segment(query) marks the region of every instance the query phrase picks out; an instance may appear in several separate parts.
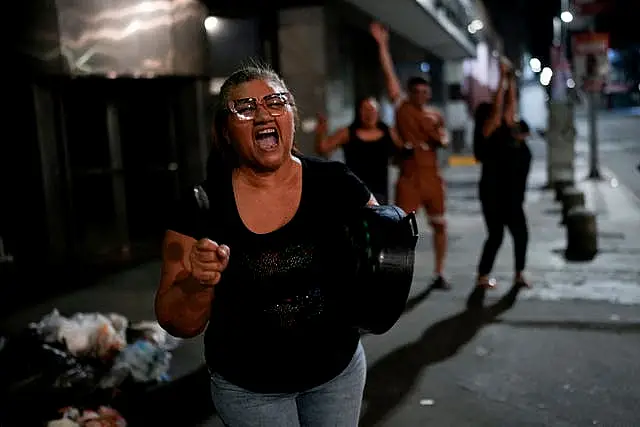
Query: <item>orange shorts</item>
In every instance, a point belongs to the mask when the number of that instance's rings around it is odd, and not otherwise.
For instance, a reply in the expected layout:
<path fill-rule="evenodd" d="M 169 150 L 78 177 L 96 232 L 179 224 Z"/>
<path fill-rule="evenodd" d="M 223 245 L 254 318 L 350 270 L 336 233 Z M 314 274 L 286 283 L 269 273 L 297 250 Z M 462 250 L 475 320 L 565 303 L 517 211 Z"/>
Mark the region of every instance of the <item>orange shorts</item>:
<path fill-rule="evenodd" d="M 417 172 L 402 174 L 399 178 L 396 185 L 396 205 L 406 212 L 410 212 L 417 211 L 420 206 L 424 206 L 430 221 L 434 223 L 441 223 L 444 221 L 445 209 L 445 183 L 439 171 L 431 171 L 425 172 Z"/>

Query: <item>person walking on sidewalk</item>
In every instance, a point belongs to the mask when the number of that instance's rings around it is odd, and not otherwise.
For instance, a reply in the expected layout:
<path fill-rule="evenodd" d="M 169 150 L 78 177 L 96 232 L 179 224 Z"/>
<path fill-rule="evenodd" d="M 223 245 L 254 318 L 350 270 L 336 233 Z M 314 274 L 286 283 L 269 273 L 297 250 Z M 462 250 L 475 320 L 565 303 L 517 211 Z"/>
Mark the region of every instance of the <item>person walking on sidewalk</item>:
<path fill-rule="evenodd" d="M 448 145 L 448 139 L 442 114 L 428 104 L 431 99 L 431 89 L 427 81 L 420 77 L 411 77 L 408 82 L 408 97 L 404 94 L 395 71 L 388 44 L 388 31 L 379 23 L 375 22 L 370 25 L 370 31 L 379 46 L 379 57 L 385 78 L 389 97 L 396 107 L 396 126 L 406 154 L 400 163 L 400 176 L 396 185 L 396 204 L 406 212 L 416 211 L 422 205 L 426 210 L 429 223 L 433 230 L 433 238 L 435 257 L 435 278 L 431 285 L 435 289 L 449 289 L 450 285 L 444 277 L 444 266 L 447 249 L 447 227 L 445 217 L 445 184 L 439 169 L 437 150 Z"/>
<path fill-rule="evenodd" d="M 181 337 L 193 337 L 205 330 L 205 359 L 211 375 L 212 398 L 218 414 L 226 426 L 326 426 L 357 427 L 365 383 L 366 361 L 358 330 L 341 310 L 347 265 L 340 255 L 344 218 L 368 205 L 375 206 L 377 202 L 365 185 L 342 163 L 302 156 L 294 147 L 296 112 L 294 100 L 282 79 L 271 70 L 258 67 L 246 67 L 232 74 L 222 86 L 215 121 L 216 146 L 222 160 L 210 164 L 215 167 L 201 186 L 203 193 L 211 195 L 210 208 L 203 211 L 192 194 L 179 204 L 173 215 L 164 239 L 161 283 L 156 295 L 155 310 L 159 322 L 170 334 Z"/>
<path fill-rule="evenodd" d="M 326 155 L 341 146 L 343 150 L 346 164 L 355 175 L 362 179 L 380 204 L 389 204 L 388 187 L 389 174 L 388 173 L 389 159 L 402 147 L 402 143 L 395 129 L 389 127 L 380 120 L 378 101 L 372 97 L 367 97 L 357 101 L 355 119 L 349 127 L 341 128 L 331 136 L 327 136 L 328 128 L 326 118 L 320 114 L 316 132 L 316 151 L 320 154 Z"/>
<path fill-rule="evenodd" d="M 482 165 L 481 177 L 479 183 L 479 197 L 488 235 L 484 244 L 477 270 L 477 283 L 469 301 L 473 304 L 481 303 L 485 290 L 496 286 L 496 281 L 490 277 L 497 254 L 502 244 L 505 226 L 510 232 L 514 241 L 515 269 L 514 286 L 529 287 L 524 275 L 528 238 L 528 230 L 524 206 L 527 181 L 532 158 L 531 152 L 526 142 L 529 130 L 525 121 L 516 121 L 517 109 L 517 85 L 514 74 L 507 60 L 500 61 L 500 78 L 498 88 L 492 104 L 485 103 L 478 105 L 475 116 L 474 143 L 474 155 Z"/>

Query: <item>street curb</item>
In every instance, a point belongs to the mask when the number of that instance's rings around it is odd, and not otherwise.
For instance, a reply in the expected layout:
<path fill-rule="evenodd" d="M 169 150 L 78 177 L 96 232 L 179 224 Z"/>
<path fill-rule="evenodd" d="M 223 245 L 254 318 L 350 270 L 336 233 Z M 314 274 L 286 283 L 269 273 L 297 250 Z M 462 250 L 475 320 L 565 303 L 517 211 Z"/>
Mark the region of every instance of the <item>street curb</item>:
<path fill-rule="evenodd" d="M 468 155 L 450 155 L 448 158 L 448 167 L 471 166 L 478 164 L 478 163 L 474 156 Z"/>

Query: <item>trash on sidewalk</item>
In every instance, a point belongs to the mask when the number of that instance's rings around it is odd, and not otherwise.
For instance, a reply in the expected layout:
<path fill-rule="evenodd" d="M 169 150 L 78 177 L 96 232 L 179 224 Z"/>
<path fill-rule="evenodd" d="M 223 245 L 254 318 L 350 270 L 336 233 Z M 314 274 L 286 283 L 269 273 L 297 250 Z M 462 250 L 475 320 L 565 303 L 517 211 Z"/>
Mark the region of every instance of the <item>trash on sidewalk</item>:
<path fill-rule="evenodd" d="M 47 425 L 47 427 L 79 427 L 79 424 L 72 420 L 68 419 L 58 419 L 60 420 L 56 420 L 50 421 Z"/>
<path fill-rule="evenodd" d="M 106 315 L 98 313 L 78 313 L 69 318 L 60 315 L 56 308 L 51 313 L 45 316 L 37 323 L 32 323 L 28 326 L 35 331 L 48 343 L 56 342 L 65 345 L 68 352 L 72 355 L 78 357 L 87 356 L 105 360 L 109 360 L 126 346 L 126 330 L 128 326 L 128 320 L 123 316 L 113 313 Z"/>
<path fill-rule="evenodd" d="M 96 411 L 87 409 L 82 411 L 74 407 L 70 407 L 62 409 L 62 418 L 48 422 L 47 427 L 126 427 L 128 422 L 121 416 L 119 412 L 107 406 L 100 406 Z"/>
<path fill-rule="evenodd" d="M 8 399 L 31 401 L 36 396 L 43 401 L 43 414 L 50 410 L 54 411 L 61 406 L 71 405 L 90 406 L 110 403 L 116 395 L 120 396 L 128 391 L 135 393 L 143 391 L 146 386 L 167 380 L 173 350 L 180 345 L 180 339 L 171 336 L 154 321 L 131 322 L 125 317 L 116 313 L 77 313 L 69 317 L 64 316 L 55 308 L 38 321 L 29 324 L 20 335 L 3 339 L 0 348 L 0 393 Z M 88 424 L 80 416 L 53 421 L 52 426 L 74 426 L 70 421 L 80 426 L 120 426 L 125 424 L 107 423 L 101 419 Z"/>
<path fill-rule="evenodd" d="M 64 347 L 53 343 L 49 344 L 43 341 L 35 331 L 28 329 L 21 334 L 7 340 L 5 347 L 0 352 L 0 390 L 12 396 L 16 393 L 25 392 L 31 392 L 35 390 L 76 388 L 79 392 L 89 390 L 94 387 L 96 371 L 96 367 L 84 362 L 67 352 Z"/>
<path fill-rule="evenodd" d="M 143 321 L 135 324 L 131 325 L 129 335 L 135 340 L 143 338 L 153 343 L 158 347 L 169 351 L 173 350 L 179 346 L 181 339 L 170 335 L 155 321 Z"/>
<path fill-rule="evenodd" d="M 139 340 L 124 348 L 115 359 L 112 367 L 108 374 L 101 379 L 99 386 L 102 388 L 117 388 L 129 378 L 131 378 L 136 382 L 140 383 L 153 382 L 151 381 L 160 382 L 167 380 L 171 356 L 168 350 L 159 347 L 150 341 L 143 340 Z"/>

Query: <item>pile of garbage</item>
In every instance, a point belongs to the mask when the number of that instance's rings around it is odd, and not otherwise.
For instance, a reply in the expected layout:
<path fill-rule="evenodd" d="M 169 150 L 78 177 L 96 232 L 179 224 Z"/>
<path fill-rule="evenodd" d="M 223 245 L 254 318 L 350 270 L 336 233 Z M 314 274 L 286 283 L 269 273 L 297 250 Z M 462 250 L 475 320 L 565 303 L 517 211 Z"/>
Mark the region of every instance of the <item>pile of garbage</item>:
<path fill-rule="evenodd" d="M 50 421 L 46 427 L 127 427 L 126 420 L 122 417 L 118 411 L 106 406 L 102 406 L 95 410 L 86 410 L 82 411 L 73 407 L 61 409 L 62 417 L 59 419 Z"/>
<path fill-rule="evenodd" d="M 5 340 L 0 348 L 0 397 L 5 403 L 17 400 L 47 402 L 48 410 L 65 407 L 62 417 L 55 426 L 108 426 L 121 427 L 123 421 L 107 405 L 116 395 L 168 380 L 168 374 L 172 352 L 180 343 L 179 339 L 169 335 L 156 322 L 148 321 L 132 323 L 124 316 L 114 313 L 77 313 L 67 318 L 55 309 L 37 322 L 31 323 L 22 334 Z M 116 420 L 109 423 L 99 420 L 105 417 Z M 81 410 L 75 408 L 99 408 L 96 410 Z"/>

